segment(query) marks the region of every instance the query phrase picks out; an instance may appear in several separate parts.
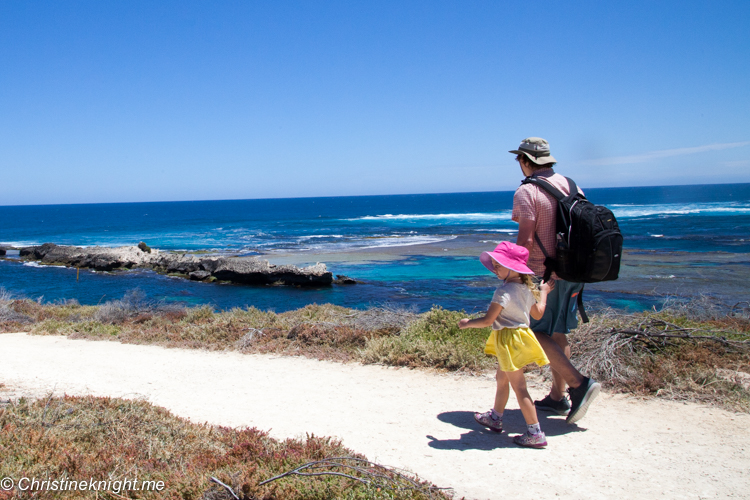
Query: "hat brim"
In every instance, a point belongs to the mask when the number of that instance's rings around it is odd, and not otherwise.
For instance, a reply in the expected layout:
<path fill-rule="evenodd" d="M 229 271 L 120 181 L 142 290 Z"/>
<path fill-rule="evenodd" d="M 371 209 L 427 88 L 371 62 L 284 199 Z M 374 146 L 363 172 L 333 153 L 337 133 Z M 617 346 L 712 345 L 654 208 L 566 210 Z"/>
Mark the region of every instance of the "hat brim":
<path fill-rule="evenodd" d="M 535 273 L 527 266 L 517 262 L 511 262 L 502 255 L 494 252 L 483 252 L 480 256 L 480 260 L 482 263 L 489 271 L 494 273 L 493 261 L 507 268 L 520 274 L 527 274 L 532 275 Z"/>
<path fill-rule="evenodd" d="M 520 154 L 524 154 L 529 160 L 538 165 L 546 165 L 552 163 L 557 163 L 557 160 L 551 155 L 540 157 L 535 157 L 529 153 L 525 151 L 519 150 L 512 150 L 508 152 L 516 155 Z"/>

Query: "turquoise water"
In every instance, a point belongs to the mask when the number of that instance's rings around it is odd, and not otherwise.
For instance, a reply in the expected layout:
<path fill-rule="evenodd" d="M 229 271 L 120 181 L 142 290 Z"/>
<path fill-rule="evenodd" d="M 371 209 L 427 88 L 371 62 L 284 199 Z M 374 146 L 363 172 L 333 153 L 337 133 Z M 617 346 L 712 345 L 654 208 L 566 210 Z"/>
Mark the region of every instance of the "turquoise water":
<path fill-rule="evenodd" d="M 326 256 L 346 252 L 388 251 L 391 260 L 328 262 L 331 272 L 353 276 L 366 284 L 309 290 L 283 287 L 257 287 L 195 283 L 142 271 L 108 274 L 82 271 L 78 282 L 73 269 L 43 268 L 9 259 L 0 262 L 0 285 L 17 295 L 51 301 L 74 298 L 87 305 L 121 297 L 128 289 L 139 288 L 154 299 L 211 305 L 221 309 L 251 305 L 265 309 L 288 310 L 314 302 L 359 307 L 393 303 L 423 311 L 436 303 L 445 307 L 480 310 L 486 306 L 495 280 L 473 256 L 419 254 L 418 245 L 429 243 L 454 249 L 465 242 L 493 248 L 497 241 L 515 238 L 516 224 L 509 219 L 513 192 L 261 200 L 0 207 L 0 244 L 17 247 L 48 242 L 75 245 L 129 246 L 144 240 L 153 247 L 166 250 L 201 251 L 237 255 L 269 254 L 273 256 L 316 254 L 314 258 L 326 262 Z M 596 189 L 585 190 L 590 200 L 613 208 L 623 231 L 626 249 L 641 249 L 658 256 L 684 252 L 691 254 L 691 265 L 726 266 L 726 261 L 714 262 L 702 255 L 738 255 L 738 266 L 750 251 L 750 184 Z M 650 280 L 675 263 L 655 263 L 649 274 L 628 276 L 620 290 L 587 288 L 587 297 L 618 308 L 641 309 L 657 304 L 662 298 L 650 291 Z M 722 289 L 707 278 L 696 291 L 694 281 L 687 292 L 721 295 Z M 678 278 L 673 269 L 666 274 Z"/>

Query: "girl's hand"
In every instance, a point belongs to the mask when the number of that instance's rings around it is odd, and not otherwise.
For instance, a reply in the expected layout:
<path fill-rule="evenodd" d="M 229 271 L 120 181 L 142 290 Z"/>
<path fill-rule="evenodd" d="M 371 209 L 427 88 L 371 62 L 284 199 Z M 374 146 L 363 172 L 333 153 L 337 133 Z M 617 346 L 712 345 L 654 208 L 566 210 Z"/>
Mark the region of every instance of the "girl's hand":
<path fill-rule="evenodd" d="M 468 328 L 468 324 L 470 321 L 470 319 L 466 318 L 462 319 L 461 319 L 458 324 L 459 329 L 463 329 Z"/>
<path fill-rule="evenodd" d="M 554 289 L 555 283 L 553 280 L 548 281 L 550 282 L 545 282 L 540 285 L 540 291 L 544 293 L 548 294 Z"/>

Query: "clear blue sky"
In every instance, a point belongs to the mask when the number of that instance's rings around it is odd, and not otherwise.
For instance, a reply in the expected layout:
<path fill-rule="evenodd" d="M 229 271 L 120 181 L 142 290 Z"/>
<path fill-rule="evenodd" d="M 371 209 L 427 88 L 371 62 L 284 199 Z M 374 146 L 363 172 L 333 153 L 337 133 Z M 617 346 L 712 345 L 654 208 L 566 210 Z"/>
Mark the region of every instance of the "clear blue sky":
<path fill-rule="evenodd" d="M 508 190 L 517 187 L 522 176 L 508 151 L 529 135 L 549 139 L 560 172 L 573 177 L 584 187 L 750 182 L 750 2 L 646 1 L 613 2 L 405 1 L 337 2 L 207 1 L 2 1 L 0 8 L 0 205 L 283 197 Z"/>

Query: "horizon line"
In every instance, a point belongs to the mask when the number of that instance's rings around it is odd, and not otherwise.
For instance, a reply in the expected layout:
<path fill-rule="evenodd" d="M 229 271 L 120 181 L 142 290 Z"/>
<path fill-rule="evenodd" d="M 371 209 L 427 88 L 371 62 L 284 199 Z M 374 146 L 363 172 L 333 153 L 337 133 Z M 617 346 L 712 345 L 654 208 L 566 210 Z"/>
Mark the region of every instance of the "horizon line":
<path fill-rule="evenodd" d="M 58 206 L 91 205 L 112 205 L 158 203 L 228 202 L 233 201 L 291 200 L 310 199 L 353 198 L 396 196 L 435 195 L 466 194 L 493 193 L 512 193 L 516 189 L 506 190 L 468 191 L 437 192 L 407 193 L 351 195 L 309 196 L 285 197 L 247 198 L 212 199 L 137 201 L 103 202 L 51 203 L 0 205 L 0 208 L 21 207 Z M 735 185 L 750 184 L 750 182 L 720 182 L 718 183 L 698 183 L 627 186 L 617 186 L 595 187 L 586 188 L 586 190 L 609 189 L 646 188 L 700 186 Z"/>

